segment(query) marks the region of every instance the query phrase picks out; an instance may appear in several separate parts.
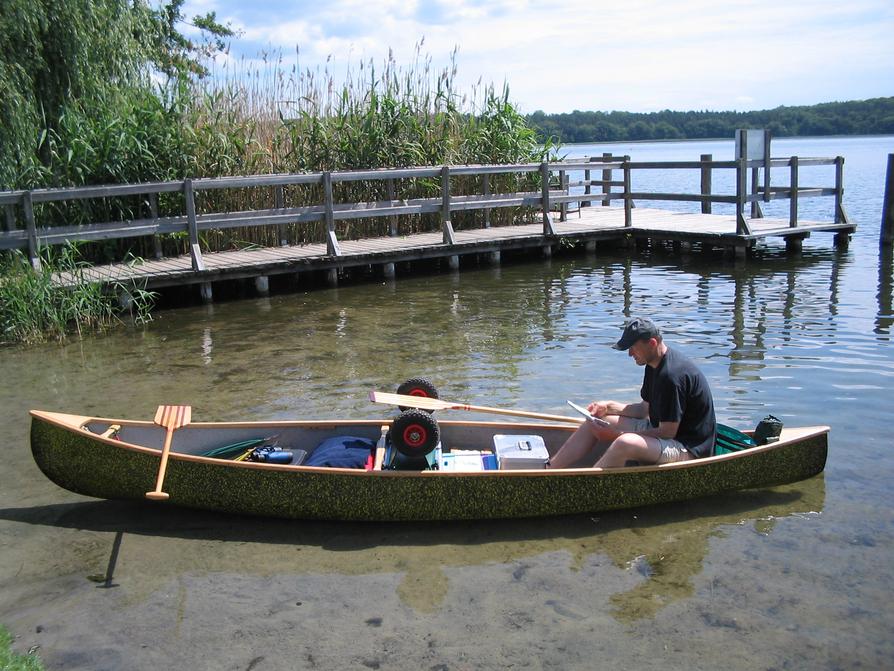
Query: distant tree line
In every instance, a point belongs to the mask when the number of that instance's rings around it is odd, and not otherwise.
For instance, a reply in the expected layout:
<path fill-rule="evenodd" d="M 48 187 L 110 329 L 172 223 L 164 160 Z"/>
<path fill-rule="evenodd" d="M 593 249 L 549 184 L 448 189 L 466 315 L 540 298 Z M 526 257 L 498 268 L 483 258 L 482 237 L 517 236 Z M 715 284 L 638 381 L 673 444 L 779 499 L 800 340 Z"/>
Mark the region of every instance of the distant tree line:
<path fill-rule="evenodd" d="M 563 143 L 722 138 L 732 138 L 737 128 L 768 128 L 774 137 L 840 135 L 894 134 L 894 96 L 857 101 L 823 103 L 811 106 L 779 107 L 774 109 L 748 112 L 673 111 L 667 110 L 651 113 L 575 111 L 570 113 L 548 114 L 538 111 L 527 116 L 528 124 L 536 130 L 541 141 L 549 139 Z"/>

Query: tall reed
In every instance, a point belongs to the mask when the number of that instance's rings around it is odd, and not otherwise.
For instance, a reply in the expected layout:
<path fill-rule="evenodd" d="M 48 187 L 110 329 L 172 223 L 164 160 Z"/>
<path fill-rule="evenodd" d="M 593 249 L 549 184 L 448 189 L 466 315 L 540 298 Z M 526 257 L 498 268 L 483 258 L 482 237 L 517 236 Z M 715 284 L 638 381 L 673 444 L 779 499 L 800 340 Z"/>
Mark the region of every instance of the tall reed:
<path fill-rule="evenodd" d="M 136 323 L 149 321 L 154 294 L 139 286 L 120 283 L 105 286 L 88 278 L 87 274 L 90 264 L 80 259 L 77 247 L 72 244 L 57 248 L 47 248 L 43 251 L 41 270 L 35 271 L 25 256 L 17 251 L 10 254 L 0 263 L 0 344 L 31 343 L 49 339 L 63 340 L 71 333 L 81 334 L 102 330 L 121 322 L 124 315 L 129 314 Z"/>
<path fill-rule="evenodd" d="M 477 163 L 514 163 L 540 160 L 547 152 L 511 102 L 508 88 L 480 82 L 465 93 L 457 91 L 455 56 L 447 68 L 436 69 L 419 44 L 411 63 L 401 65 L 390 54 L 382 63 L 362 62 L 341 78 L 334 76 L 332 63 L 313 69 L 286 62 L 283 56 L 209 64 L 212 75 L 204 79 L 170 80 L 151 91 L 137 87 L 106 93 L 106 106 L 93 112 L 73 101 L 62 116 L 58 130 L 45 139 L 50 165 L 37 181 L 64 184 L 119 183 L 245 174 L 296 173 L 329 170 Z M 72 224 L 144 217 L 149 213 L 148 201 L 136 197 L 37 205 L 38 225 Z M 211 251 L 246 245 L 278 245 L 283 238 L 292 245 L 325 240 L 322 224 L 295 224 L 282 227 L 241 228 L 205 232 L 201 244 Z M 275 207 L 272 187 L 198 193 L 198 212 L 243 210 Z M 93 244 L 84 247 L 84 255 L 95 261 L 119 260 L 127 252 L 144 257 L 153 254 L 153 242 L 146 238 Z M 387 198 L 385 181 L 338 183 L 334 195 L 337 201 L 373 201 Z M 383 218 L 339 223 L 339 237 L 361 237 L 386 234 L 389 223 Z M 438 196 L 439 180 L 398 180 L 394 185 L 396 199 Z M 282 190 L 285 207 L 321 202 L 320 187 L 292 186 Z M 492 193 L 537 188 L 531 177 L 500 175 L 490 177 Z M 426 231 L 440 225 L 436 215 L 400 217 L 400 232 Z M 174 194 L 159 198 L 160 215 L 184 214 L 182 196 Z M 482 192 L 481 178 L 453 178 L 451 187 L 456 194 Z M 165 254 L 186 253 L 185 236 L 166 236 Z M 524 213 L 498 210 L 491 212 L 492 225 L 506 224 Z M 474 225 L 481 213 L 456 213 L 455 227 Z"/>

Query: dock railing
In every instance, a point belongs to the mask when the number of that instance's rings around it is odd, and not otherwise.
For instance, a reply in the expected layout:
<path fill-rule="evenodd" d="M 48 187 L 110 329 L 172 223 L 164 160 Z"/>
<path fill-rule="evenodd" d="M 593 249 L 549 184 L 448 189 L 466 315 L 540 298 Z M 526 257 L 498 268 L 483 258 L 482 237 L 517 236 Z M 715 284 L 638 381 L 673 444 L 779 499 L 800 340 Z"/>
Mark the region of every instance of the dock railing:
<path fill-rule="evenodd" d="M 843 158 L 776 158 L 769 161 L 754 160 L 714 161 L 710 155 L 702 155 L 699 161 L 636 162 L 628 156 L 604 156 L 510 165 L 463 165 L 202 178 L 136 184 L 38 189 L 0 192 L 0 205 L 5 210 L 4 229 L 0 234 L 0 249 L 26 249 L 33 266 L 40 267 L 40 246 L 89 241 L 155 236 L 156 257 L 161 257 L 160 235 L 186 233 L 193 270 L 204 271 L 199 233 L 209 230 L 297 224 L 304 222 L 324 222 L 328 255 L 341 256 L 336 221 L 389 217 L 391 235 L 397 235 L 397 218 L 404 215 L 439 214 L 444 245 L 455 244 L 452 212 L 483 210 L 485 227 L 490 226 L 490 211 L 499 208 L 529 208 L 542 217 L 544 236 L 555 236 L 553 212 L 565 221 L 569 202 L 586 208 L 597 202 L 606 207 L 614 200 L 623 200 L 625 227 L 633 227 L 632 211 L 637 201 L 689 201 L 701 204 L 701 213 L 711 213 L 713 203 L 735 204 L 738 236 L 749 236 L 752 232 L 744 211 L 751 204 L 751 219 L 763 216 L 759 203 L 790 198 L 789 226 L 797 229 L 800 198 L 835 196 L 835 223 L 850 223 L 843 206 Z M 36 221 L 34 204 L 119 198 L 139 195 L 148 205 L 148 216 L 107 222 L 72 225 Z M 273 188 L 272 209 L 197 213 L 196 194 L 200 192 L 263 187 Z M 632 191 L 632 174 L 639 170 L 697 170 L 701 178 L 700 194 Z M 387 200 L 335 202 L 332 185 L 354 182 L 376 182 L 385 181 Z M 490 177 L 496 174 L 530 174 L 540 190 L 491 193 Z M 398 199 L 395 195 L 399 180 L 440 180 L 440 196 Z M 802 167 L 835 165 L 835 184 L 831 187 L 800 186 L 798 173 Z M 283 188 L 301 186 L 316 187 L 322 194 L 322 201 L 288 207 Z M 712 193 L 713 170 L 736 170 L 736 194 Z M 480 177 L 481 193 L 459 195 L 451 193 L 451 178 L 465 176 Z M 162 194 L 183 194 L 182 215 L 159 216 L 158 199 Z M 768 179 L 758 181 L 758 169 L 789 167 L 789 185 L 770 187 Z M 583 179 L 571 182 L 569 174 L 583 174 Z M 749 190 L 748 170 L 753 172 Z M 570 192 L 583 186 L 583 193 Z"/>
<path fill-rule="evenodd" d="M 735 204 L 737 220 L 737 235 L 751 235 L 752 231 L 745 215 L 746 205 L 751 205 L 751 219 L 764 217 L 760 203 L 781 199 L 790 199 L 789 227 L 798 228 L 799 199 L 831 196 L 835 198 L 834 223 L 851 223 L 843 204 L 843 157 L 825 158 L 801 158 L 797 156 L 770 159 L 769 168 L 789 167 L 789 185 L 772 186 L 769 179 L 760 180 L 758 170 L 769 170 L 764 160 L 750 160 L 714 161 L 711 154 L 702 154 L 699 161 L 676 161 L 642 162 L 631 161 L 629 156 L 621 157 L 620 162 L 609 153 L 601 157 L 591 157 L 589 161 L 603 167 L 603 178 L 591 181 L 589 168 L 584 174 L 584 180 L 566 183 L 570 186 L 584 187 L 585 192 L 576 197 L 588 205 L 600 198 L 605 206 L 612 200 L 623 199 L 628 212 L 624 223 L 632 226 L 629 211 L 637 201 L 684 201 L 701 203 L 702 214 L 711 214 L 713 203 Z M 632 172 L 647 170 L 699 170 L 701 193 L 670 193 L 633 191 L 630 185 Z M 835 184 L 829 187 L 799 186 L 799 170 L 809 166 L 835 166 Z M 735 170 L 736 193 L 727 195 L 712 193 L 713 170 Z M 612 180 L 611 175 L 616 168 L 622 171 L 623 181 Z M 592 196 L 590 188 L 595 185 L 602 186 L 603 193 Z M 620 193 L 610 192 L 613 186 L 623 187 Z"/>

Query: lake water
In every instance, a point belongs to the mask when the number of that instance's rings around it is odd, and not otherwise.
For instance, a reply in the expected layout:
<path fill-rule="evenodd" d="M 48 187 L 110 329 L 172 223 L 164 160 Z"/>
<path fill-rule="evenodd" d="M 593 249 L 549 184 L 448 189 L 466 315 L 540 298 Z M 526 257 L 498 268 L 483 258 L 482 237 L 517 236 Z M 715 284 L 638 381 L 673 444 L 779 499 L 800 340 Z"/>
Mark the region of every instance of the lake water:
<path fill-rule="evenodd" d="M 247 669 L 340 668 L 498 669 L 685 668 L 694 669 L 889 668 L 894 653 L 891 593 L 894 586 L 894 440 L 891 436 L 894 365 L 891 252 L 880 254 L 877 243 L 887 154 L 894 151 L 894 137 L 775 140 L 773 156 L 845 156 L 846 209 L 860 227 L 847 251 L 834 250 L 830 236 L 815 234 L 798 257 L 787 257 L 782 241 L 769 242 L 744 264 L 700 254 L 679 258 L 663 251 L 575 255 L 348 286 L 159 312 L 151 325 L 64 344 L 0 350 L 0 418 L 8 438 L 0 476 L 0 621 L 17 636 L 16 651 L 36 647 L 51 669 Z M 565 399 L 635 399 L 643 371 L 609 347 L 629 314 L 649 314 L 663 325 L 666 338 L 700 363 L 712 386 L 720 421 L 749 427 L 770 412 L 792 425 L 830 424 L 830 455 L 825 473 L 803 483 L 670 506 L 559 519 L 451 524 L 345 524 L 246 519 L 139 504 L 88 500 L 60 489 L 42 477 L 31 459 L 28 442 L 29 408 L 150 419 L 160 403 L 191 403 L 195 420 L 386 416 L 365 399 L 369 388 L 389 390 L 408 377 L 426 374 L 451 401 L 564 413 Z M 697 160 L 701 153 L 732 159 L 732 141 L 570 147 L 569 155 L 625 153 L 637 160 Z M 665 175 L 660 190 L 698 192 L 688 176 Z M 831 217 L 831 198 L 801 204 L 806 216 Z M 800 183 L 833 184 L 835 171 L 828 167 Z M 102 583 L 117 539 L 120 545 L 111 588 Z"/>

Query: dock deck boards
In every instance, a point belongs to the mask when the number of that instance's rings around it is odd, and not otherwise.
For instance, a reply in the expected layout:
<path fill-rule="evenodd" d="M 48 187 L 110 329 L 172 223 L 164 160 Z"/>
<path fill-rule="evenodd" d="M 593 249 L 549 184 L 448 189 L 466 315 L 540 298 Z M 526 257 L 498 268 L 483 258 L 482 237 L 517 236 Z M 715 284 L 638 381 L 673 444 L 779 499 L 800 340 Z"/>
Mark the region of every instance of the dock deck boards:
<path fill-rule="evenodd" d="M 393 237 L 383 237 L 339 241 L 341 257 L 328 256 L 326 243 L 203 253 L 206 271 L 193 271 L 189 255 L 130 263 L 118 263 L 92 267 L 84 271 L 84 279 L 106 283 L 139 281 L 151 288 L 347 266 L 441 257 L 512 248 L 536 247 L 551 244 L 556 239 L 543 236 L 543 224 L 539 221 L 533 223 L 455 231 L 456 245 L 445 245 L 440 231 Z M 788 219 L 772 218 L 747 219 L 752 235 L 736 235 L 736 215 L 683 213 L 651 208 L 633 208 L 632 227 L 624 228 L 624 208 L 595 206 L 568 213 L 566 221 L 559 221 L 558 213 L 554 213 L 553 224 L 557 237 L 576 239 L 614 239 L 627 234 L 642 238 L 700 242 L 728 246 L 747 246 L 762 238 L 773 236 L 806 236 L 815 231 L 853 232 L 854 224 L 800 220 L 796 228 L 790 227 Z M 56 279 L 62 284 L 72 284 L 71 275 L 61 274 Z"/>

